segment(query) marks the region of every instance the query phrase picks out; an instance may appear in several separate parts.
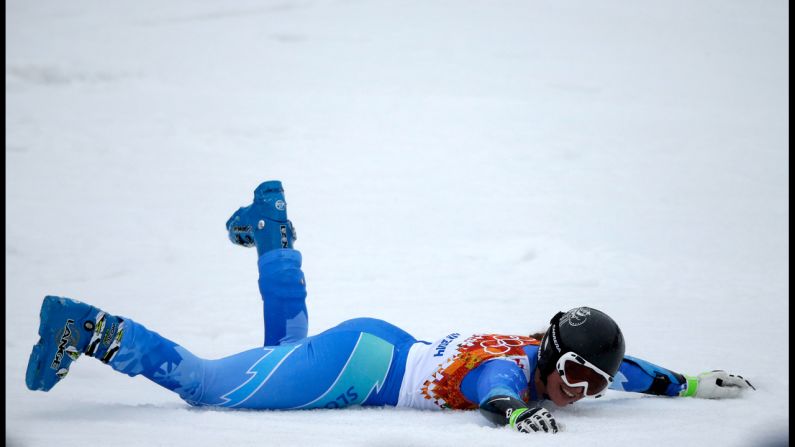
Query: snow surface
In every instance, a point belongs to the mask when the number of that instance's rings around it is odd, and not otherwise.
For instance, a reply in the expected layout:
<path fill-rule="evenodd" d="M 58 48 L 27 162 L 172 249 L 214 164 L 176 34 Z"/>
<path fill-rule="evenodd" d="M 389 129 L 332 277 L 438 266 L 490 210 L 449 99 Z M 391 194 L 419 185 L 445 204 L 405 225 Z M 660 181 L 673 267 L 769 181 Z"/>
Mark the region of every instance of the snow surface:
<path fill-rule="evenodd" d="M 264 445 L 281 446 L 696 445 L 747 446 L 782 441 L 788 437 L 789 376 L 788 5 L 785 1 L 360 1 L 24 1 L 6 1 L 6 391 L 8 445 Z M 286 412 L 196 410 L 142 377 L 128 378 L 89 358 L 75 363 L 67 380 L 48 393 L 27 391 L 23 371 L 36 336 L 41 298 L 46 294 L 68 295 L 141 322 L 205 357 L 219 357 L 259 345 L 262 331 L 254 252 L 229 244 L 223 224 L 236 207 L 249 204 L 254 186 L 265 179 L 283 180 L 308 280 L 311 334 L 354 316 L 384 317 L 425 340 L 442 336 L 450 329 L 524 334 L 541 329 L 555 311 L 586 304 L 609 312 L 622 326 L 630 353 L 687 374 L 721 367 L 748 376 L 759 390 L 734 401 L 672 399 L 613 392 L 605 398 L 554 410 L 565 431 L 557 435 L 523 435 L 491 426 L 476 412 L 433 412 L 388 408 Z"/>

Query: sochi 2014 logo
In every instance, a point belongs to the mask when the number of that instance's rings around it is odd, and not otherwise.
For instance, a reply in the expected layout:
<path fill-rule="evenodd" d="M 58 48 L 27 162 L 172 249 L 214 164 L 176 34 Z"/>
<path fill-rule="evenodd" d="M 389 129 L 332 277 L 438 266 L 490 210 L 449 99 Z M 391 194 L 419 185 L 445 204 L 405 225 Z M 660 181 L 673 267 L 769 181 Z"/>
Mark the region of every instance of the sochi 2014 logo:
<path fill-rule="evenodd" d="M 574 326 L 579 326 L 583 324 L 587 321 L 587 318 L 590 314 L 590 310 L 586 308 L 581 307 L 570 311 L 565 315 L 561 319 L 561 324 L 568 322 L 569 325 Z"/>
<path fill-rule="evenodd" d="M 480 345 L 486 353 L 494 355 L 500 355 L 508 353 L 513 348 L 517 348 L 522 347 L 528 344 L 526 337 L 516 336 L 492 335 L 487 335 L 480 341 Z"/>

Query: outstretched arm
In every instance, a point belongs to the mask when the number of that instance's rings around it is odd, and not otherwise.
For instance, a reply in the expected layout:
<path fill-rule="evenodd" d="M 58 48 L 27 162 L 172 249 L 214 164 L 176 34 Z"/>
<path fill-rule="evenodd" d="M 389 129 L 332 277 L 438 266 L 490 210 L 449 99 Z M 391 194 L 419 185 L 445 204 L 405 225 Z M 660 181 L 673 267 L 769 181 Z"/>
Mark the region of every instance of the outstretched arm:
<path fill-rule="evenodd" d="M 625 356 L 611 388 L 624 391 L 637 392 L 654 395 L 693 397 L 704 398 L 725 398 L 736 397 L 749 388 L 755 389 L 749 381 L 740 376 L 717 370 L 703 373 L 696 376 L 687 376 L 667 369 L 635 357 Z"/>

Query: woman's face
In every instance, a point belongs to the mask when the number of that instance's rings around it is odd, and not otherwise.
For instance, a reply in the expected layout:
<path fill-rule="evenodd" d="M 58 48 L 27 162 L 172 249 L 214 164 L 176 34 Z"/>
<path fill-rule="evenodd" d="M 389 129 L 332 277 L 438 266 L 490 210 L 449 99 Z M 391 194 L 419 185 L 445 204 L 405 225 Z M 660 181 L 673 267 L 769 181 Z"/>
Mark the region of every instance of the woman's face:
<path fill-rule="evenodd" d="M 553 371 L 547 378 L 546 391 L 547 396 L 558 406 L 565 406 L 573 403 L 585 397 L 584 394 L 584 387 L 571 387 L 565 384 L 557 371 Z"/>

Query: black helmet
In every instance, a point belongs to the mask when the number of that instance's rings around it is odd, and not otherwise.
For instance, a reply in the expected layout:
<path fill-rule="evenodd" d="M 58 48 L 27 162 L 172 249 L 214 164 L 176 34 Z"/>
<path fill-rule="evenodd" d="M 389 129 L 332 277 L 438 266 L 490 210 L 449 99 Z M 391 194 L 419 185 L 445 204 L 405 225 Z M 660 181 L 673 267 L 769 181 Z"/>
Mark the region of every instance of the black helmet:
<path fill-rule="evenodd" d="M 587 307 L 579 307 L 565 313 L 559 312 L 550 320 L 551 325 L 542 339 L 538 352 L 538 366 L 543 383 L 546 384 L 548 375 L 555 369 L 558 359 L 567 352 L 574 352 L 612 377 L 616 374 L 623 359 L 625 348 L 625 344 L 622 332 L 614 320 L 606 314 L 598 310 Z"/>

